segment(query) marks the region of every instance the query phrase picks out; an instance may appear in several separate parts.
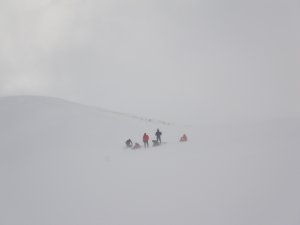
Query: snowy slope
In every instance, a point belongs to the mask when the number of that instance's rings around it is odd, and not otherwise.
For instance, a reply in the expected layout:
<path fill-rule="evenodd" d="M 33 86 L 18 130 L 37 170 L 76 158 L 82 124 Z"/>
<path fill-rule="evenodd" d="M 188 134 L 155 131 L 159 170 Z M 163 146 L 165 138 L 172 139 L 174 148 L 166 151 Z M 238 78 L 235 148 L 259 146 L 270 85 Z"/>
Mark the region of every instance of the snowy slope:
<path fill-rule="evenodd" d="M 0 99 L 0 225 L 21 224 L 75 225 L 80 224 L 126 225 L 195 225 L 199 224 L 214 225 L 283 224 L 300 225 L 300 120 L 295 119 L 221 125 L 184 126 L 174 125 L 159 121 L 149 121 L 141 118 L 120 113 L 115 113 L 58 99 L 42 97 L 19 96 Z M 152 139 L 157 128 L 163 131 L 163 141 L 168 142 L 164 146 L 134 151 L 123 148 L 125 139 L 130 138 L 141 143 L 141 138 L 144 132 L 149 133 Z M 189 143 L 178 143 L 178 138 L 183 133 L 188 133 Z"/>

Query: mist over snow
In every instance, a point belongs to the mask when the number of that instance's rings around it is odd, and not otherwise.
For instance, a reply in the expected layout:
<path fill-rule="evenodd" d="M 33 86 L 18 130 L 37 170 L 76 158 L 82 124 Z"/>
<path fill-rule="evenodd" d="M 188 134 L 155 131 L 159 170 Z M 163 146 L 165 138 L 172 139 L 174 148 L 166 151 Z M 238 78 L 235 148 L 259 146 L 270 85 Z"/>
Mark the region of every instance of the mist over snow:
<path fill-rule="evenodd" d="M 0 0 L 0 225 L 229 225 L 300 225 L 300 103 L 300 66 L 300 2 L 296 0 L 226 0 L 55 0 Z M 144 132 L 150 135 L 150 146 L 158 128 L 162 131 L 163 146 L 134 150 L 124 148 L 128 138 L 141 144 Z M 189 142 L 180 143 L 179 139 L 185 133 Z"/>
<path fill-rule="evenodd" d="M 0 224 L 10 225 L 15 224 L 67 224 L 145 225 L 150 224 L 172 225 L 217 224 L 221 225 L 248 224 L 296 225 L 300 223 L 300 196 L 299 192 L 300 184 L 299 174 L 300 160 L 300 120 L 295 119 L 277 120 L 267 120 L 254 123 L 239 123 L 223 125 L 209 124 L 185 126 L 147 119 L 133 115 L 118 113 L 54 98 L 26 96 L 0 98 L 0 176 L 1 180 L 0 203 Z M 143 133 L 147 132 L 152 140 L 157 127 L 161 130 L 164 145 L 147 149 L 132 150 L 124 148 L 126 139 L 130 138 L 135 142 L 141 143 Z M 190 140 L 186 143 L 179 143 L 179 137 L 185 132 Z"/>

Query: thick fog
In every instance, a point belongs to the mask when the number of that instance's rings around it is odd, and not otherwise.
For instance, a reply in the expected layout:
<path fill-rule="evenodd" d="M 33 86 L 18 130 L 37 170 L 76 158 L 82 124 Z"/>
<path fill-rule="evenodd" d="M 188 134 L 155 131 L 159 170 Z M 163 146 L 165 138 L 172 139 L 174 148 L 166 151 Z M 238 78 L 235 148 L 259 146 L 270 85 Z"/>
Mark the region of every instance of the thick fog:
<path fill-rule="evenodd" d="M 0 0 L 0 221 L 1 225 L 79 224 L 134 225 L 199 225 L 245 225 L 262 224 L 269 225 L 300 225 L 300 180 L 299 176 L 300 162 L 300 65 L 300 0 L 294 0 L 147 0 Z M 145 131 L 149 136 L 150 147 L 134 149 L 124 147 L 126 139 L 142 144 Z M 154 147 L 157 127 L 162 131 L 162 144 Z M 188 136 L 187 142 L 180 142 L 183 133 Z M 205 124 L 214 121 L 226 123 Z M 84 105 L 98 106 L 103 110 Z"/>
<path fill-rule="evenodd" d="M 227 1 L 219 0 L 177 0 L 173 1 L 167 0 L 86 0 L 0 0 L 0 96 L 21 95 L 33 95 L 54 96 L 86 104 L 99 106 L 117 111 L 132 113 L 172 121 L 194 121 L 296 117 L 300 114 L 299 96 L 300 72 L 299 64 L 300 52 L 300 2 L 296 0 L 257 0 L 245 1 L 231 0 Z"/>

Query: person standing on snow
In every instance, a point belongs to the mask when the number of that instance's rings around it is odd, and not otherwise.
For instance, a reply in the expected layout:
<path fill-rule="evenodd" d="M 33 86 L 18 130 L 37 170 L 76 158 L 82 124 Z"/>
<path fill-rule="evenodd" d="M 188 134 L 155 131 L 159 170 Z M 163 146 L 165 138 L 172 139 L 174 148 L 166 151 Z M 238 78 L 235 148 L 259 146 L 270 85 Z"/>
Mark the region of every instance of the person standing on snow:
<path fill-rule="evenodd" d="M 161 136 L 162 134 L 159 130 L 158 128 L 155 134 L 157 139 L 157 143 L 158 141 L 160 145 L 161 143 Z"/>
<path fill-rule="evenodd" d="M 148 144 L 149 138 L 149 137 L 145 132 L 143 137 L 144 147 L 147 148 L 149 147 L 149 142 Z"/>

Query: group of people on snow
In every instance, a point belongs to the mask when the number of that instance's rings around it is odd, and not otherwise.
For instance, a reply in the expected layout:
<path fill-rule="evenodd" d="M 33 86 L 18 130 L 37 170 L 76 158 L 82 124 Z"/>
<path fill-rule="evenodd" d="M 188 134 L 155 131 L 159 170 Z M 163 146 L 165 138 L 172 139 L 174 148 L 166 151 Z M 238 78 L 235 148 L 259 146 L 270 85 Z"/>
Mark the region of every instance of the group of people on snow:
<path fill-rule="evenodd" d="M 156 138 L 156 140 L 152 140 L 153 147 L 158 146 L 162 143 L 161 140 L 162 133 L 158 128 L 155 134 Z M 138 149 L 142 147 L 137 141 L 134 145 L 131 139 L 128 139 L 125 143 L 126 143 L 127 148 Z M 144 148 L 148 148 L 149 146 L 149 135 L 146 133 L 145 132 L 142 139 L 144 144 Z M 187 137 L 185 133 L 180 139 L 180 142 L 185 142 L 187 141 Z"/>

